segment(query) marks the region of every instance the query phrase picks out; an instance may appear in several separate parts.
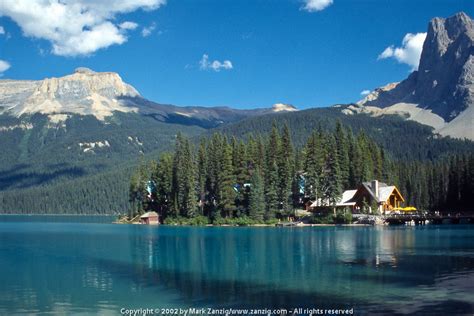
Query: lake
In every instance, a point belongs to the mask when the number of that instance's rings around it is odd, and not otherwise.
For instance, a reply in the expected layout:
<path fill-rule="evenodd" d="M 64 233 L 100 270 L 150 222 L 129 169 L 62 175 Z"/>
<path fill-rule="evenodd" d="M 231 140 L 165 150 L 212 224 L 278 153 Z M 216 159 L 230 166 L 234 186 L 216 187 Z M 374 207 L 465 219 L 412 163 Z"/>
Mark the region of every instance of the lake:
<path fill-rule="evenodd" d="M 138 308 L 236 308 L 285 309 L 292 310 L 296 308 L 353 309 L 355 314 L 379 313 L 384 314 L 433 313 L 438 314 L 472 314 L 474 310 L 474 226 L 457 225 L 408 227 L 274 227 L 153 227 L 138 225 L 113 225 L 111 217 L 0 216 L 0 314 L 86 314 L 115 315 Z"/>

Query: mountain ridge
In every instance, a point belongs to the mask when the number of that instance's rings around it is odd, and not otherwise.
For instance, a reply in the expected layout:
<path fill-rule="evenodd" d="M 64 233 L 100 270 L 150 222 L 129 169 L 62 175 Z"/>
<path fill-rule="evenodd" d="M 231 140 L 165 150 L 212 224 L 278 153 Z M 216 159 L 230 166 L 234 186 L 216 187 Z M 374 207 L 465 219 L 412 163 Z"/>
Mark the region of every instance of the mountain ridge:
<path fill-rule="evenodd" d="M 295 107 L 280 103 L 275 104 L 272 108 L 262 108 L 243 110 L 226 107 L 212 107 L 190 106 L 182 107 L 174 105 L 156 103 L 145 98 L 132 86 L 124 82 L 118 73 L 112 72 L 97 72 L 84 67 L 79 67 L 71 74 L 60 77 L 54 77 L 41 80 L 0 80 L 0 114 L 13 115 L 19 117 L 24 114 L 42 113 L 48 115 L 51 121 L 65 120 L 67 114 L 92 115 L 103 122 L 106 117 L 112 116 L 114 111 L 126 113 L 130 112 L 153 116 L 160 121 L 194 124 L 206 127 L 213 127 L 223 123 L 235 121 L 250 116 L 267 114 L 275 112 L 296 111 Z"/>

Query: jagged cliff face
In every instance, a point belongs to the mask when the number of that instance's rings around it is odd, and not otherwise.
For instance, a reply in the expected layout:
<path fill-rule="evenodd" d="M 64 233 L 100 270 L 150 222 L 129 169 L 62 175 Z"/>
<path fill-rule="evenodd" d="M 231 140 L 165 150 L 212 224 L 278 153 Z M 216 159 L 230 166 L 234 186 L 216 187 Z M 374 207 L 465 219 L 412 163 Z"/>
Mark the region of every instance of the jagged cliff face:
<path fill-rule="evenodd" d="M 3 111 L 19 116 L 23 114 L 38 113 L 48 114 L 71 113 L 86 115 L 93 115 L 100 119 L 112 115 L 113 111 L 128 112 L 137 111 L 137 108 L 124 105 L 119 99 L 126 97 L 138 97 L 139 93 L 131 86 L 123 82 L 119 75 L 111 72 L 97 73 L 85 68 L 77 68 L 74 74 L 59 78 L 51 78 L 38 81 L 16 81 L 12 80 L 0 81 L 0 103 L 3 107 Z"/>
<path fill-rule="evenodd" d="M 463 12 L 447 19 L 435 18 L 430 22 L 420 61 L 419 69 L 415 81 L 413 100 L 420 105 L 431 109 L 447 121 L 451 121 L 469 106 L 474 105 L 474 21 Z"/>
<path fill-rule="evenodd" d="M 418 71 L 411 73 L 408 78 L 399 83 L 377 89 L 358 103 L 359 105 L 383 108 L 385 112 L 390 112 L 394 107 L 399 108 L 402 103 L 407 108 L 418 111 L 418 117 L 438 115 L 436 129 L 440 134 L 461 138 L 474 139 L 473 123 L 474 91 L 474 21 L 468 16 L 462 12 L 448 18 L 435 18 L 429 22 L 427 37 L 424 43 Z M 411 115 L 410 111 L 406 111 L 407 117 L 418 120 Z M 419 114 L 419 109 L 424 109 L 423 115 Z M 439 125 L 439 120 L 445 121 Z"/>

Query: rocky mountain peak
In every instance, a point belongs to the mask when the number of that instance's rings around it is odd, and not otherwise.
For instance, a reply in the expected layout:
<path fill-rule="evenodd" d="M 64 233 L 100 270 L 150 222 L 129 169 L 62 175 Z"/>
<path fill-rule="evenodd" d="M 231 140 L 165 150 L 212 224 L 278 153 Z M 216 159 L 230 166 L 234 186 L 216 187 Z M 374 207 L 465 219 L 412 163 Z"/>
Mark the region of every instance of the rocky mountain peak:
<path fill-rule="evenodd" d="M 117 73 L 111 72 L 96 72 L 87 68 L 82 67 L 76 69 L 73 74 L 57 78 L 47 78 L 43 80 L 25 82 L 12 80 L 0 82 L 0 103 L 3 107 L 1 112 L 6 111 L 18 116 L 30 113 L 56 114 L 63 113 L 72 113 L 86 115 L 93 115 L 100 119 L 112 115 L 113 111 L 129 112 L 138 110 L 120 102 L 121 98 L 134 98 L 140 96 L 136 89 L 125 83 Z"/>
<path fill-rule="evenodd" d="M 424 43 L 418 70 L 412 73 L 392 89 L 375 89 L 376 93 L 358 103 L 361 105 L 387 108 L 401 103 L 412 104 L 420 109 L 426 110 L 438 116 L 448 124 L 453 121 L 457 126 L 455 135 L 444 129 L 445 134 L 452 136 L 474 138 L 472 127 L 466 131 L 470 135 L 459 135 L 463 125 L 470 121 L 472 125 L 472 117 L 460 119 L 460 115 L 473 115 L 474 110 L 469 109 L 474 107 L 474 21 L 463 11 L 447 18 L 434 18 L 429 22 L 427 36 Z"/>
<path fill-rule="evenodd" d="M 79 67 L 75 69 L 74 72 L 75 73 L 92 74 L 90 75 L 95 74 L 97 73 L 89 68 L 85 67 Z"/>
<path fill-rule="evenodd" d="M 124 82 L 117 72 L 96 72 L 88 68 L 80 67 L 75 70 L 73 74 L 58 78 L 50 78 L 42 81 L 41 90 L 46 91 L 56 98 L 71 98 L 75 99 L 85 97 L 92 94 L 97 94 L 110 99 L 122 97 L 137 97 L 139 94 L 136 89 Z"/>
<path fill-rule="evenodd" d="M 474 21 L 462 11 L 453 16 L 448 18 L 435 18 L 429 22 L 427 36 L 424 44 L 420 62 L 419 71 L 423 72 L 430 69 L 435 66 L 439 66 L 438 63 L 449 61 L 443 59 L 456 60 L 460 62 L 465 62 L 466 58 L 472 53 L 472 44 L 474 40 Z"/>

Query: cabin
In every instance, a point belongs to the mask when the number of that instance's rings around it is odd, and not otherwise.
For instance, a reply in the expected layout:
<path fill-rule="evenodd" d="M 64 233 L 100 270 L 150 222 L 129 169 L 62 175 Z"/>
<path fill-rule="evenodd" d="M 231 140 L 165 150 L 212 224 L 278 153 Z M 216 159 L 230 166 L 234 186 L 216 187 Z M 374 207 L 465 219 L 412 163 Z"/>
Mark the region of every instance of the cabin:
<path fill-rule="evenodd" d="M 400 208 L 401 203 L 405 202 L 405 201 L 399 190 L 394 186 L 390 186 L 377 180 L 375 180 L 368 182 L 364 182 L 356 189 L 348 190 L 344 191 L 341 197 L 334 206 L 330 206 L 330 201 L 319 199 L 313 202 L 308 203 L 306 209 L 313 212 L 330 207 L 336 209 L 350 210 L 354 213 L 360 213 L 364 208 L 368 208 L 370 213 L 374 213 L 377 211 L 372 209 L 375 205 L 379 214 L 388 214 Z"/>
<path fill-rule="evenodd" d="M 153 225 L 159 225 L 159 215 L 155 212 L 148 212 L 140 216 L 140 224 Z"/>
<path fill-rule="evenodd" d="M 344 191 L 340 199 L 336 202 L 335 209 L 339 209 L 348 210 L 354 212 L 356 205 L 357 204 L 351 200 L 354 196 L 357 190 L 347 190 L 345 191 Z M 306 209 L 312 211 L 317 211 L 317 210 L 322 208 L 326 208 L 330 205 L 329 201 L 320 199 L 317 199 L 317 200 L 308 204 Z"/>
<path fill-rule="evenodd" d="M 364 182 L 357 188 L 356 192 L 350 201 L 355 203 L 355 210 L 358 211 L 368 207 L 370 213 L 374 213 L 377 211 L 381 214 L 387 214 L 392 212 L 399 208 L 402 202 L 403 204 L 405 201 L 399 190 L 394 185 L 390 186 L 377 180 L 374 180 L 369 182 Z M 371 209 L 376 205 L 377 210 Z"/>

